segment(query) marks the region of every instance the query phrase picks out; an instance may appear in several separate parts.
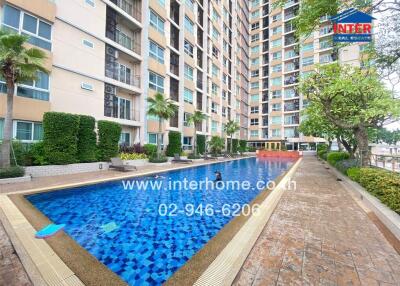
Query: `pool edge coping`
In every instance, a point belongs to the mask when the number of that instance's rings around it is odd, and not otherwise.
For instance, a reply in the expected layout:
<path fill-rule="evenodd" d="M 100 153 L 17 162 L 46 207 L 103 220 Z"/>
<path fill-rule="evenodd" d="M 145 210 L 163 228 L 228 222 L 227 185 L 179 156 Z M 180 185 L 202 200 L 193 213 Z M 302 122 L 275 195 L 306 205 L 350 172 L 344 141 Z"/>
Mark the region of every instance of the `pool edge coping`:
<path fill-rule="evenodd" d="M 67 236 L 77 247 L 82 248 L 84 253 L 91 257 L 103 268 L 105 268 L 106 276 L 113 275 L 117 277 L 114 285 L 127 285 L 122 279 L 103 264 L 66 234 L 62 232 L 47 240 L 39 240 L 34 238 L 34 234 L 39 227 L 37 224 L 43 225 L 51 222 L 48 218 L 38 210 L 24 198 L 25 195 L 44 192 L 54 191 L 83 186 L 120 180 L 123 179 L 139 177 L 157 173 L 172 171 L 220 163 L 225 163 L 231 161 L 253 158 L 257 156 L 246 156 L 248 157 L 234 158 L 227 160 L 205 161 L 195 165 L 191 164 L 183 165 L 165 169 L 148 171 L 141 173 L 131 173 L 121 176 L 103 179 L 91 180 L 83 182 L 59 185 L 46 188 L 37 188 L 3 194 L 0 194 L 0 207 L 2 208 L 5 218 L 10 225 L 13 233 L 10 238 L 17 239 L 17 243 L 21 245 L 26 254 L 38 271 L 48 285 L 111 285 L 109 284 L 96 284 L 88 283 L 84 284 L 77 274 L 71 270 L 68 264 L 58 254 L 52 245 L 51 240 L 60 240 L 60 236 Z M 43 218 L 36 220 L 36 223 L 28 220 L 25 211 L 35 215 L 43 216 Z M 29 208 L 23 206 L 21 211 L 21 204 L 15 201 L 16 198 L 22 199 Z M 295 165 L 299 163 L 300 158 L 284 173 L 280 176 L 286 176 L 289 170 L 292 170 Z M 12 240 L 13 246 L 16 242 Z M 26 270 L 27 266 L 23 263 Z M 239 231 L 243 226 L 241 224 Z M 36 228 L 32 224 L 36 224 Z M 257 197 L 262 194 L 261 192 Z M 225 227 L 218 232 L 222 231 Z"/>

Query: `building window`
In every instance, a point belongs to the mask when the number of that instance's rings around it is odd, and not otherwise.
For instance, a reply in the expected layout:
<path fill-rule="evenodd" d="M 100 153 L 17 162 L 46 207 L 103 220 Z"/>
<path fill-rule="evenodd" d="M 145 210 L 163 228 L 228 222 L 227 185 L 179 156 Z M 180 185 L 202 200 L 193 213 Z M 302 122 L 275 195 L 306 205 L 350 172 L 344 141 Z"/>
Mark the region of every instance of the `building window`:
<path fill-rule="evenodd" d="M 251 101 L 258 102 L 259 100 L 259 95 L 257 94 L 253 94 L 255 95 L 251 95 Z"/>
<path fill-rule="evenodd" d="M 94 48 L 94 44 L 90 41 L 85 39 L 82 40 L 83 45 L 84 45 L 90 48 Z"/>
<path fill-rule="evenodd" d="M 272 99 L 279 98 L 281 98 L 282 93 L 281 90 L 274 90 L 276 91 L 272 91 L 271 95 L 272 93 Z"/>
<path fill-rule="evenodd" d="M 251 114 L 255 114 L 259 113 L 259 107 L 257 106 L 252 106 L 251 109 Z"/>
<path fill-rule="evenodd" d="M 250 125 L 252 126 L 256 126 L 259 125 L 259 119 L 257 118 L 252 118 L 250 121 Z"/>
<path fill-rule="evenodd" d="M 282 27 L 280 26 L 276 27 L 275 26 L 272 30 L 272 35 L 276 35 L 282 32 Z"/>
<path fill-rule="evenodd" d="M 302 66 L 304 67 L 309 66 L 314 64 L 314 57 L 312 56 L 310 57 L 308 57 L 302 58 Z"/>
<path fill-rule="evenodd" d="M 260 25 L 259 22 L 258 22 L 251 24 L 251 31 L 259 29 Z"/>
<path fill-rule="evenodd" d="M 272 137 L 280 137 L 281 135 L 281 129 L 274 129 L 270 130 L 272 131 Z"/>
<path fill-rule="evenodd" d="M 184 101 L 191 104 L 193 103 L 193 92 L 189 89 L 185 88 L 184 91 Z"/>
<path fill-rule="evenodd" d="M 35 141 L 42 140 L 43 138 L 43 127 L 41 123 L 30 122 L 26 121 L 14 121 L 14 138 L 23 142 L 30 141 Z"/>
<path fill-rule="evenodd" d="M 214 64 L 212 64 L 212 75 L 216 77 L 220 76 L 219 75 L 219 68 Z"/>
<path fill-rule="evenodd" d="M 189 9 L 193 11 L 194 9 L 194 1 L 192 0 L 185 0 L 185 4 Z"/>
<path fill-rule="evenodd" d="M 183 144 L 182 146 L 184 150 L 191 150 L 193 146 L 192 145 L 192 137 L 190 137 L 184 136 L 183 139 Z"/>
<path fill-rule="evenodd" d="M 157 143 L 158 138 L 157 133 L 148 133 L 148 142 L 149 144 L 153 144 L 156 145 Z M 163 146 L 164 139 L 164 135 L 162 133 L 161 135 L 161 146 Z"/>
<path fill-rule="evenodd" d="M 273 53 L 272 54 L 272 58 L 273 60 L 277 60 L 281 59 L 282 55 L 282 53 L 280 52 L 275 52 Z"/>
<path fill-rule="evenodd" d="M 274 124 L 281 124 L 281 116 L 272 116 L 271 119 L 271 123 Z"/>
<path fill-rule="evenodd" d="M 259 82 L 258 81 L 256 82 L 252 82 L 251 85 L 251 89 L 258 89 L 259 87 Z"/>
<path fill-rule="evenodd" d="M 193 58 L 194 54 L 194 47 L 189 41 L 185 40 L 184 43 L 184 50 L 186 54 Z"/>
<path fill-rule="evenodd" d="M 37 18 L 11 6 L 5 5 L 4 7 L 3 22 L 3 26 L 7 29 L 20 34 L 29 36 L 28 41 L 31 44 L 47 50 L 51 50 L 51 38 L 52 26 L 49 24 Z"/>
<path fill-rule="evenodd" d="M 250 132 L 250 136 L 253 137 L 258 137 L 259 131 L 257 130 L 251 130 Z"/>
<path fill-rule="evenodd" d="M 161 93 L 164 93 L 164 77 L 161 76 L 155 73 L 150 71 L 149 74 L 149 88 L 150 88 L 157 91 Z"/>
<path fill-rule="evenodd" d="M 184 113 L 183 119 L 184 119 L 183 125 L 187 127 L 191 126 L 190 122 L 189 124 L 189 119 L 192 115 L 192 114 L 185 112 Z"/>
<path fill-rule="evenodd" d="M 164 64 L 164 49 L 160 46 L 154 42 L 152 41 L 150 41 L 149 46 L 150 46 L 149 51 L 149 56 L 153 58 L 159 62 L 159 63 Z"/>
<path fill-rule="evenodd" d="M 187 64 L 185 64 L 184 67 L 184 74 L 186 79 L 193 81 L 193 79 L 194 69 Z"/>
<path fill-rule="evenodd" d="M 276 22 L 282 19 L 282 14 L 275 14 L 277 15 L 273 15 L 272 18 L 272 22 Z"/>
<path fill-rule="evenodd" d="M 282 78 L 280 77 L 275 77 L 277 78 L 272 78 L 271 81 L 271 86 L 281 86 L 282 84 Z"/>
<path fill-rule="evenodd" d="M 93 0 L 85 0 L 85 4 L 86 3 L 91 6 L 94 7 L 95 7 L 95 1 Z"/>
<path fill-rule="evenodd" d="M 85 90 L 92 91 L 93 91 L 94 88 L 92 87 L 94 86 L 88 83 L 82 82 L 81 84 L 81 88 Z"/>
<path fill-rule="evenodd" d="M 164 34 L 164 26 L 165 22 L 163 18 L 162 18 L 152 10 L 150 8 L 150 26 L 154 27 L 157 30 L 161 33 Z"/>
<path fill-rule="evenodd" d="M 272 72 L 281 72 L 282 70 L 282 64 L 280 64 L 272 66 Z"/>
<path fill-rule="evenodd" d="M 211 131 L 213 132 L 217 132 L 218 130 L 218 122 L 213 120 L 211 126 Z"/>
<path fill-rule="evenodd" d="M 217 115 L 218 104 L 214 102 L 212 102 L 211 105 L 211 109 L 212 113 L 216 113 Z"/>
<path fill-rule="evenodd" d="M 281 39 L 278 39 L 271 41 L 271 48 L 273 48 L 278 47 L 282 45 L 282 41 Z"/>
<path fill-rule="evenodd" d="M 276 104 L 272 104 L 272 111 L 280 111 L 281 109 L 281 104 L 279 103 L 274 103 Z"/>
<path fill-rule="evenodd" d="M 17 89 L 17 95 L 23 97 L 47 101 L 49 101 L 49 75 L 45 73 L 41 72 L 38 72 L 37 77 L 37 79 L 32 81 L 27 81 L 22 84 L 18 84 Z"/>
<path fill-rule="evenodd" d="M 194 23 L 186 16 L 185 15 L 184 24 L 185 28 L 190 34 L 194 35 Z"/>
<path fill-rule="evenodd" d="M 313 43 L 306 43 L 308 44 L 304 44 L 301 48 L 301 51 L 304 52 L 313 51 Z"/>
<path fill-rule="evenodd" d="M 259 58 L 254 58 L 252 59 L 251 60 L 251 65 L 259 65 Z"/>
<path fill-rule="evenodd" d="M 259 45 L 251 47 L 251 52 L 252 54 L 256 54 L 259 53 Z"/>
<path fill-rule="evenodd" d="M 129 146 L 130 146 L 130 135 L 132 135 L 128 132 L 121 132 L 119 143 L 120 145 Z"/>

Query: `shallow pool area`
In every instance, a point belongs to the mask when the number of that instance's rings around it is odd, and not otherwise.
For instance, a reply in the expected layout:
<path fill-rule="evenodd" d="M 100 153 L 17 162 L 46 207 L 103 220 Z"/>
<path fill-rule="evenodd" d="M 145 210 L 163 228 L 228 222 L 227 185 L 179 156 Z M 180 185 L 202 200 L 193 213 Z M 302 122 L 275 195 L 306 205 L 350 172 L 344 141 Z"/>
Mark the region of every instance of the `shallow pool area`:
<path fill-rule="evenodd" d="M 256 186 L 257 182 L 272 180 L 282 174 L 294 164 L 295 159 L 271 158 L 249 158 L 218 163 L 161 173 L 161 177 L 148 176 L 131 179 L 138 182 L 149 183 L 146 190 L 135 188 L 124 189 L 122 180 L 70 189 L 34 194 L 26 197 L 33 205 L 55 223 L 66 224 L 65 231 L 79 244 L 130 285 L 160 285 L 185 263 L 227 224 L 234 216 L 234 206 L 250 203 L 261 191 Z M 171 187 L 170 181 L 182 181 L 185 177 L 186 181 L 214 180 L 216 170 L 221 172 L 223 181 L 248 181 L 251 187 L 247 189 L 229 190 L 225 189 L 213 190 L 203 188 Z M 212 215 L 206 214 L 204 209 L 200 212 L 198 206 L 209 206 L 213 211 Z M 163 188 L 155 188 L 150 182 L 160 182 Z M 228 205 L 232 207 L 231 211 L 223 213 L 221 210 Z"/>

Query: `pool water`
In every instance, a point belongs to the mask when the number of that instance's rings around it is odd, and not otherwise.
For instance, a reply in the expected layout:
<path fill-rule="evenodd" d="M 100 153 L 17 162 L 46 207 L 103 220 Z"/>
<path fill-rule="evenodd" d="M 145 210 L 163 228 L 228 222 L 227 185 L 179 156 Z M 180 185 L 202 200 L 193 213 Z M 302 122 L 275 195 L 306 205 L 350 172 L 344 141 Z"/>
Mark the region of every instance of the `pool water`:
<path fill-rule="evenodd" d="M 123 189 L 122 181 L 117 181 L 51 192 L 35 194 L 26 197 L 29 201 L 55 223 L 66 224 L 65 231 L 78 243 L 130 285 L 160 285 L 164 282 L 199 250 L 233 218 L 233 212 L 229 215 L 216 212 L 211 216 L 200 212 L 189 215 L 185 212 L 175 212 L 176 216 L 161 215 L 159 211 L 160 204 L 174 204 L 178 210 L 184 210 L 188 204 L 195 206 L 211 204 L 214 210 L 221 209 L 224 204 L 232 205 L 236 203 L 247 204 L 261 192 L 254 186 L 258 180 L 266 181 L 274 179 L 290 167 L 295 161 L 288 159 L 262 158 L 264 159 L 249 158 L 240 160 L 190 168 L 162 173 L 163 178 L 159 179 L 165 182 L 182 179 L 195 180 L 214 179 L 216 170 L 221 171 L 223 180 L 248 180 L 252 187 L 247 190 L 209 190 L 171 189 L 167 188 L 140 190 L 136 188 L 132 190 Z M 152 176 L 133 178 L 142 181 L 152 181 L 157 180 Z"/>

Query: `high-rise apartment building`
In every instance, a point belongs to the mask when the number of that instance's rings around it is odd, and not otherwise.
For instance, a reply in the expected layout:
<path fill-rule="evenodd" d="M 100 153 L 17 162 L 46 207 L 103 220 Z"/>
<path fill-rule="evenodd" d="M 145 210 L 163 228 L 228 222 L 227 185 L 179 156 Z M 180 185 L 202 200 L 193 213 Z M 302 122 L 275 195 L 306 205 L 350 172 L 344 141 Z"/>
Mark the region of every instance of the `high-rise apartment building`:
<path fill-rule="evenodd" d="M 209 116 L 203 123 L 196 127 L 198 134 L 224 136 L 224 126 L 228 120 L 237 120 L 241 128 L 236 137 L 249 140 L 253 145 L 262 144 L 267 140 L 287 140 L 289 149 L 304 147 L 317 140 L 299 135 L 300 111 L 307 103 L 296 90 L 300 77 L 313 70 L 315 64 L 336 61 L 338 53 L 331 43 L 332 29 L 327 19 L 321 19 L 321 27 L 307 39 L 297 39 L 292 22 L 300 5 L 298 0 L 289 0 L 284 7 L 275 7 L 271 1 L 259 0 L 211 0 L 38 0 L 32 1 L 9 0 L 1 2 L 1 23 L 3 28 L 29 36 L 29 45 L 43 49 L 47 54 L 46 66 L 50 71 L 49 75 L 40 72 L 36 81 L 20 84 L 16 90 L 14 109 L 14 137 L 24 143 L 42 139 L 43 134 L 41 122 L 45 111 L 56 111 L 92 115 L 98 120 L 110 120 L 120 123 L 124 129 L 120 141 L 127 144 L 142 143 L 157 143 L 158 119 L 147 115 L 147 98 L 158 92 L 163 93 L 179 107 L 177 114 L 162 127 L 164 131 L 181 131 L 184 149 L 192 149 L 194 131 L 187 121 L 188 116 L 199 109 Z M 6 98 L 3 93 L 0 97 L 0 138 L 6 109 Z M 1 91 L 5 93 L 5 85 L 0 82 Z M 162 143 L 168 143 L 166 135 Z"/>

